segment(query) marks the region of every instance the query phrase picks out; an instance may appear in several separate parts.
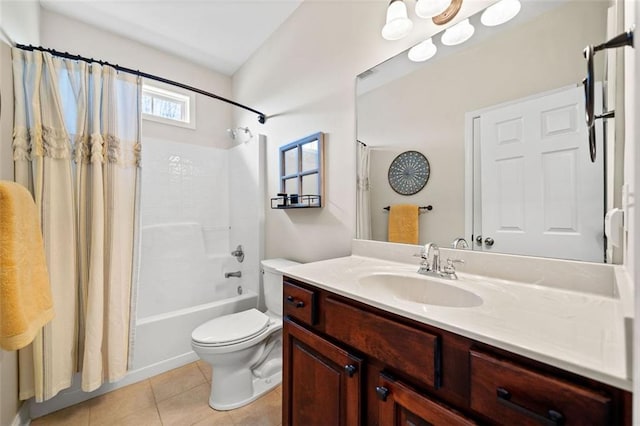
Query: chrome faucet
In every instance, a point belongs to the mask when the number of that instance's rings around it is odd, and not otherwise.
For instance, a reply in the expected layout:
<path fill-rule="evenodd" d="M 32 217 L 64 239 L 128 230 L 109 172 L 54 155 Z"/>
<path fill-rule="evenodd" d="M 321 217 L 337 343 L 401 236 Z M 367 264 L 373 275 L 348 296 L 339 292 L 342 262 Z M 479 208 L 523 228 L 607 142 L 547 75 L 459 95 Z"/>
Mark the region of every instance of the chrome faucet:
<path fill-rule="evenodd" d="M 455 270 L 454 263 L 464 263 L 464 260 L 447 258 L 447 263 L 445 267 L 441 268 L 440 261 L 440 251 L 438 246 L 434 243 L 427 243 L 424 247 L 421 254 L 422 261 L 417 272 L 420 274 L 434 276 L 442 278 L 454 279 L 458 278 Z M 433 250 L 433 256 L 431 261 L 430 255 Z"/>
<path fill-rule="evenodd" d="M 237 278 L 241 278 L 242 274 L 241 271 L 236 271 L 234 272 L 227 272 L 224 274 L 225 278 L 235 277 Z"/>
<path fill-rule="evenodd" d="M 439 270 L 440 266 L 440 258 L 439 247 L 434 243 L 429 242 L 425 245 L 422 251 L 421 255 L 422 261 L 418 273 L 426 275 L 434 275 Z M 433 261 L 430 261 L 430 254 L 433 248 Z"/>

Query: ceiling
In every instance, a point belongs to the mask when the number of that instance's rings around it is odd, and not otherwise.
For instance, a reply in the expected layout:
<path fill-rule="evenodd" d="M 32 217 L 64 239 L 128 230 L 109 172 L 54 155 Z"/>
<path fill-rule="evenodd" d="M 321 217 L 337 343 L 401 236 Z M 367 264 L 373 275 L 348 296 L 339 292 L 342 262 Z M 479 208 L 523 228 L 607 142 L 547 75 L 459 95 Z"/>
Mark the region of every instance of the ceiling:
<path fill-rule="evenodd" d="M 226 75 L 232 75 L 268 38 L 294 11 L 303 0 L 96 0 L 40 0 L 41 5 L 45 8 L 142 43 L 146 44 L 210 68 Z"/>

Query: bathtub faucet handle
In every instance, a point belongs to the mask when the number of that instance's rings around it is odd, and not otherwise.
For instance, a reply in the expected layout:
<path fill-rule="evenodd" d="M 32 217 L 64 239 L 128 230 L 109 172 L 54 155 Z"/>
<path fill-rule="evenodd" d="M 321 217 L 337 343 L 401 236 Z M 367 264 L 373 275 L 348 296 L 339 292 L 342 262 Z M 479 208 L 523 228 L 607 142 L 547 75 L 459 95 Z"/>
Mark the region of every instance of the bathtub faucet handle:
<path fill-rule="evenodd" d="M 245 254 L 244 253 L 242 245 L 238 245 L 236 249 L 237 250 L 232 251 L 231 254 L 233 256 L 237 259 L 239 263 L 242 263 L 244 259 Z"/>

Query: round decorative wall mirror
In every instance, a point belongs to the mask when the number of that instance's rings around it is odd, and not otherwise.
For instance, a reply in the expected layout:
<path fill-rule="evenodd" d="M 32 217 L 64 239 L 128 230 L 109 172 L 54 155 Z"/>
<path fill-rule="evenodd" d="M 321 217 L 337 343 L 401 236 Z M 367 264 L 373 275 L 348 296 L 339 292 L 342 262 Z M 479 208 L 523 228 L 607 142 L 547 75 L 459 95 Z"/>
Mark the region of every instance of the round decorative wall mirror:
<path fill-rule="evenodd" d="M 430 172 L 430 166 L 426 157 L 421 153 L 417 151 L 405 151 L 397 156 L 392 162 L 388 171 L 388 180 L 390 185 L 394 191 L 402 195 L 411 195 L 415 194 L 424 188 L 429 178 Z"/>

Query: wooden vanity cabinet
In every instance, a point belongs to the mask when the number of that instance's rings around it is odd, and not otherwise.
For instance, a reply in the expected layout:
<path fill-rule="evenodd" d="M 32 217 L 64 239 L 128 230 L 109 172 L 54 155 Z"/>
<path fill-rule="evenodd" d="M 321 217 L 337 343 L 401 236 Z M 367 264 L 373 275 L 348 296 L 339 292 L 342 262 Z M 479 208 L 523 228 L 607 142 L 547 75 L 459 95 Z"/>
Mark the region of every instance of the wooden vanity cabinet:
<path fill-rule="evenodd" d="M 455 334 L 408 319 L 312 286 L 285 276 L 284 286 L 283 377 L 283 425 L 365 425 L 369 426 L 406 425 L 469 425 L 474 424 L 521 425 L 631 425 L 631 394 L 621 390 Z"/>

